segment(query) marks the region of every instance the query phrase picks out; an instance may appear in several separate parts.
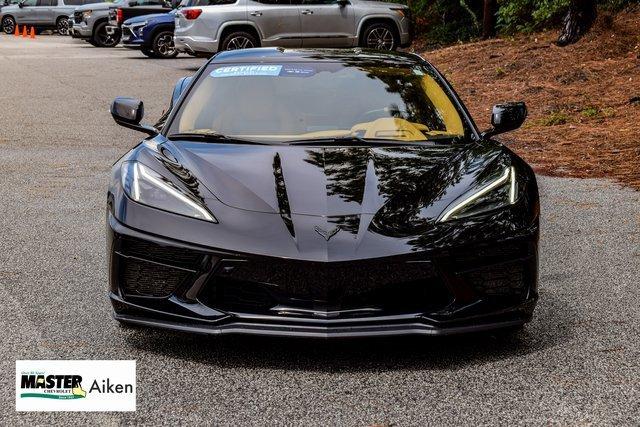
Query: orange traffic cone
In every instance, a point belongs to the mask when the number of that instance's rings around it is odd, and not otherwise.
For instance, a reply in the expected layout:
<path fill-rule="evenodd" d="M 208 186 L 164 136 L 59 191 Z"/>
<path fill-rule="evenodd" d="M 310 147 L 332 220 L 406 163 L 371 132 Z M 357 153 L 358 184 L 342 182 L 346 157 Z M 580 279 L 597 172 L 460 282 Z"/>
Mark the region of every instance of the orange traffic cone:
<path fill-rule="evenodd" d="M 30 37 L 31 39 L 35 39 L 36 38 L 35 29 L 32 25 L 30 32 Z"/>
<path fill-rule="evenodd" d="M 28 36 L 28 30 L 26 24 L 23 28 L 22 36 L 23 38 L 27 38 Z"/>
<path fill-rule="evenodd" d="M 20 35 L 19 25 L 16 25 L 14 35 L 15 37 L 19 37 Z"/>

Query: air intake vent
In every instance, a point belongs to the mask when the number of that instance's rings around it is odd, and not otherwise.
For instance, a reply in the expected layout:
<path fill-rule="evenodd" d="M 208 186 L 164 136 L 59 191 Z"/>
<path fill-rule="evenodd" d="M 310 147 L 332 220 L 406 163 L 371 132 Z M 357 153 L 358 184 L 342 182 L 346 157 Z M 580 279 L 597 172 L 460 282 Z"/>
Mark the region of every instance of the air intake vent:
<path fill-rule="evenodd" d="M 168 297 L 186 280 L 190 273 L 162 265 L 142 261 L 130 258 L 126 258 L 122 257 L 120 262 L 122 291 L 129 296 L 160 297 Z"/>

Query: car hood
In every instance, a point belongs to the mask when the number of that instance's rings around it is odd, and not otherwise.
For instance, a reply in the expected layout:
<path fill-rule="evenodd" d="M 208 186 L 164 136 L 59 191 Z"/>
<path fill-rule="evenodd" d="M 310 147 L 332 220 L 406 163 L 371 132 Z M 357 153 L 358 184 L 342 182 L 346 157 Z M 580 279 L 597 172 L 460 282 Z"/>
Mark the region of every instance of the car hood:
<path fill-rule="evenodd" d="M 152 20 L 157 23 L 164 22 L 173 23 L 175 18 L 175 12 L 170 12 L 168 13 L 163 13 L 144 15 L 133 17 L 126 20 L 123 24 L 134 24 Z"/>
<path fill-rule="evenodd" d="M 81 12 L 91 10 L 96 11 L 114 9 L 118 7 L 121 7 L 122 5 L 111 3 L 103 2 L 105 3 L 96 3 L 88 4 L 76 7 L 75 10 L 77 12 Z"/>
<path fill-rule="evenodd" d="M 381 209 L 393 205 L 418 208 L 446 203 L 458 195 L 459 184 L 468 187 L 475 180 L 475 174 L 501 153 L 494 149 L 492 155 L 474 144 L 454 145 L 431 145 L 368 147 L 316 147 L 252 145 L 184 142 L 169 149 L 183 166 L 188 170 L 223 204 L 243 210 L 268 213 L 281 213 L 330 217 L 380 213 Z"/>

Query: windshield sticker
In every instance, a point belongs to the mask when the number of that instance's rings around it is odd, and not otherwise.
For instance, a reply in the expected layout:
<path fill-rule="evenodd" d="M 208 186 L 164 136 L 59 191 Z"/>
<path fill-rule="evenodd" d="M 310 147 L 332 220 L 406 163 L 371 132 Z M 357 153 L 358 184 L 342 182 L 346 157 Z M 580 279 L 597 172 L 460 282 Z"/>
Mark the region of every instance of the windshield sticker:
<path fill-rule="evenodd" d="M 316 73 L 315 69 L 308 66 L 302 65 L 297 65 L 284 65 L 281 72 L 280 76 L 292 76 L 305 77 L 314 75 Z"/>
<path fill-rule="evenodd" d="M 220 77 L 232 77 L 255 76 L 279 76 L 282 69 L 282 65 L 243 65 L 239 66 L 229 66 L 217 68 L 210 73 L 210 76 L 215 78 Z"/>

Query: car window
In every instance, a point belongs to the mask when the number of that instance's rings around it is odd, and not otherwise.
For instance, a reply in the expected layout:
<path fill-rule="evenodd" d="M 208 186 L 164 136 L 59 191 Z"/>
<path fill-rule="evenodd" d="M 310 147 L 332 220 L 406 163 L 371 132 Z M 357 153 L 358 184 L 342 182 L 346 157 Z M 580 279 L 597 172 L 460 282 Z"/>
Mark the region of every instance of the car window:
<path fill-rule="evenodd" d="M 169 133 L 220 133 L 225 135 L 277 142 L 346 136 L 407 141 L 462 137 L 467 131 L 460 111 L 448 93 L 440 84 L 433 70 L 422 66 L 391 64 L 351 65 L 339 62 L 303 62 L 276 64 L 212 64 L 197 82 L 170 126 Z"/>
<path fill-rule="evenodd" d="M 35 6 L 37 2 L 37 0 L 26 0 L 23 2 L 23 6 Z"/>
<path fill-rule="evenodd" d="M 52 0 L 37 0 L 36 6 L 41 7 L 47 7 L 52 5 Z"/>
<path fill-rule="evenodd" d="M 65 5 L 70 6 L 78 6 L 83 4 L 82 1 L 83 0 L 64 0 Z"/>

